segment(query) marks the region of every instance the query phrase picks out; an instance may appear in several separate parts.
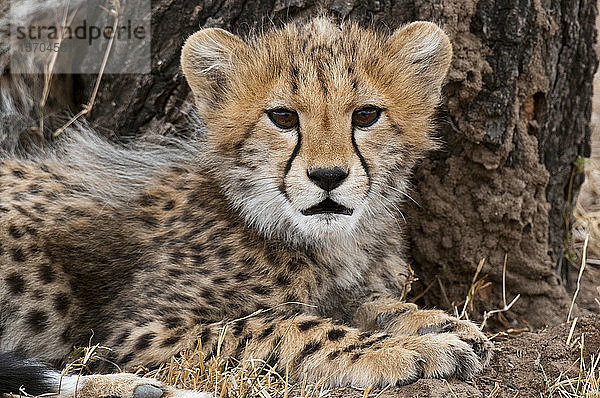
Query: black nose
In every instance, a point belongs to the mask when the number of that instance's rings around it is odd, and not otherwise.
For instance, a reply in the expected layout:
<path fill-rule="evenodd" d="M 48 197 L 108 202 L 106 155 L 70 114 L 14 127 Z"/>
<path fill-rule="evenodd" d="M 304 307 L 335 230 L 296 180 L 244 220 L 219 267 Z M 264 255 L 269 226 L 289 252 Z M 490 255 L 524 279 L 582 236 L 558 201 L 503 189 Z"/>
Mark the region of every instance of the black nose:
<path fill-rule="evenodd" d="M 330 191 L 340 186 L 344 180 L 348 175 L 347 171 L 339 167 L 335 167 L 333 168 L 318 168 L 310 170 L 307 173 L 309 178 L 318 186 L 326 191 Z"/>

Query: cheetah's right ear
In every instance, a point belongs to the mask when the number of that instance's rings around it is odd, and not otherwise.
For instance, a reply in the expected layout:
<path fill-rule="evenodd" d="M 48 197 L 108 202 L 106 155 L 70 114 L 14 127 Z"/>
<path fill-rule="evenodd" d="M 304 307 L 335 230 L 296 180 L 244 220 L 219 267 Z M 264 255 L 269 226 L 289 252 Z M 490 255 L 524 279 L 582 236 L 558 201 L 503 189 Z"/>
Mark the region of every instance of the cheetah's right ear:
<path fill-rule="evenodd" d="M 213 104 L 220 102 L 220 98 L 228 81 L 228 77 L 234 70 L 235 64 L 241 54 L 245 52 L 248 47 L 239 37 L 222 29 L 216 28 L 206 28 L 195 33 L 187 39 L 182 49 L 181 60 L 182 68 L 187 81 L 194 95 L 198 109 L 201 115 Z"/>

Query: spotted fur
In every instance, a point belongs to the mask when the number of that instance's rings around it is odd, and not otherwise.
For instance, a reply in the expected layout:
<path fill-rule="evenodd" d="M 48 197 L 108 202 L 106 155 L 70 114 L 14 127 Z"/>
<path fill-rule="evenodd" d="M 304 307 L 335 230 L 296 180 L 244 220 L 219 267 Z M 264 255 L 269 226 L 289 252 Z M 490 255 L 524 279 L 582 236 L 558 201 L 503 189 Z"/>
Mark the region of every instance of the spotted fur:
<path fill-rule="evenodd" d="M 219 334 L 228 329 L 220 352 L 234 357 L 246 350 L 251 356 L 289 367 L 293 377 L 324 378 L 329 385 L 379 386 L 410 383 L 422 377 L 474 377 L 489 359 L 491 345 L 476 326 L 436 310 L 423 311 L 401 300 L 409 270 L 403 259 L 400 205 L 406 196 L 410 169 L 436 142 L 430 137 L 435 109 L 452 55 L 450 42 L 441 29 L 429 22 L 415 22 L 387 36 L 349 23 L 338 25 L 323 17 L 268 31 L 245 40 L 219 29 L 203 29 L 187 39 L 181 61 L 201 118 L 196 139 L 155 146 L 121 147 L 107 143 L 83 125 L 69 130 L 54 145 L 22 155 L 13 142 L 15 124 L 3 118 L 3 158 L 0 169 L 0 353 L 60 365 L 74 346 L 96 341 L 112 348 L 109 359 L 127 369 L 140 364 L 153 368 L 201 339 L 206 356 L 214 355 Z M 147 385 L 170 397 L 185 393 L 128 375 L 90 376 L 78 396 L 136 396 L 139 385 Z M 349 174 L 338 187 L 327 192 L 310 179 L 311 169 L 343 169 Z M 297 111 L 300 123 L 290 130 L 276 127 L 266 112 L 277 107 Z M 370 128 L 352 125 L 352 112 L 367 105 L 382 109 L 379 119 Z M 2 89 L 3 104 L 25 127 L 36 106 L 16 106 L 8 89 Z M 302 214 L 327 198 L 351 210 L 352 214 Z M 22 385 L 37 376 L 23 371 Z M 22 362 L 14 361 L 16 369 L 28 369 Z M 0 393 L 11 388 L 0 384 Z"/>

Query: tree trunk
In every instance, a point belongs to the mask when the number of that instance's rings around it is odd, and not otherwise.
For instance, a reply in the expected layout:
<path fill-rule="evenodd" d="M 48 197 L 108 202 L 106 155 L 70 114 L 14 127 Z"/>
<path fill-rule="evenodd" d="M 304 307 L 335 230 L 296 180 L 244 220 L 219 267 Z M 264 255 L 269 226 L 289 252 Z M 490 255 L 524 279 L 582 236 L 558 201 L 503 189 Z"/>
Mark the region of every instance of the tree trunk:
<path fill-rule="evenodd" d="M 594 51 L 596 0 L 404 0 L 325 0 L 325 8 L 332 17 L 348 18 L 389 30 L 412 20 L 430 20 L 442 25 L 453 40 L 455 55 L 445 89 L 439 119 L 439 132 L 444 148 L 432 154 L 416 170 L 413 196 L 418 205 L 406 206 L 409 217 L 407 236 L 410 242 L 409 255 L 419 280 L 415 285 L 415 291 L 429 290 L 423 299 L 425 304 L 448 308 L 464 300 L 480 259 L 487 259 L 480 275 L 493 283 L 476 294 L 474 313 L 502 307 L 502 276 L 505 255 L 507 301 L 520 292 L 521 298 L 506 317 L 536 326 L 564 319 L 568 300 L 565 279 L 557 270 L 560 263 L 565 270 L 568 262 L 563 261 L 568 221 L 581 179 L 573 166 L 578 156 L 589 156 L 592 79 L 597 63 Z M 166 133 L 186 124 L 191 101 L 179 64 L 179 52 L 185 38 L 201 27 L 216 26 L 243 34 L 253 28 L 294 18 L 319 14 L 322 9 L 311 0 L 256 0 L 202 1 L 158 0 L 153 2 L 152 29 L 152 75 L 108 75 L 104 77 L 91 118 L 106 131 L 115 131 L 118 135 Z M 85 87 L 93 87 L 93 77 L 84 77 Z"/>

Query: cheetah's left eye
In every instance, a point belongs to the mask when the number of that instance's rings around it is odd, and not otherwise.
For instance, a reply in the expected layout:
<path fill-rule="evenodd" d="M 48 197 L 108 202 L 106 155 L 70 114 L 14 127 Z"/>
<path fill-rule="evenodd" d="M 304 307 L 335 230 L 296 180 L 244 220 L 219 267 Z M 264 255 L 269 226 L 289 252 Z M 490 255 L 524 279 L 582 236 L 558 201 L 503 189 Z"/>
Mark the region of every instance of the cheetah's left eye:
<path fill-rule="evenodd" d="M 352 122 L 355 126 L 362 127 L 368 127 L 374 124 L 379 118 L 381 113 L 381 109 L 373 106 L 365 106 L 367 107 L 360 108 L 354 111 L 352 115 Z"/>

